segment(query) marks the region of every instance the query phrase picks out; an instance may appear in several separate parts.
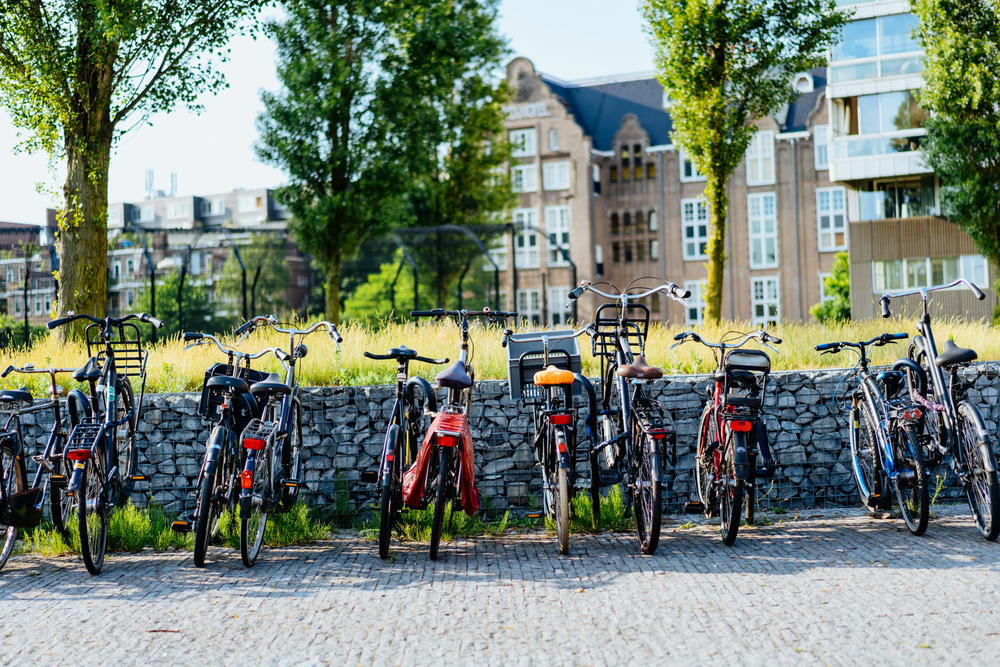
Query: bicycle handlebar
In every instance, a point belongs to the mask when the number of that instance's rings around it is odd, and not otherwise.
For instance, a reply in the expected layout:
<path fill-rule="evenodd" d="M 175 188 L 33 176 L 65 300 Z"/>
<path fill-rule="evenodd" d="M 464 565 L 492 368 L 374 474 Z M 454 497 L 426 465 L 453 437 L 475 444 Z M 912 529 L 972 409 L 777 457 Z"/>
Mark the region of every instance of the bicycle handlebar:
<path fill-rule="evenodd" d="M 53 375 L 60 373 L 66 373 L 73 372 L 78 369 L 70 368 L 34 368 L 33 365 L 29 364 L 22 367 L 15 367 L 14 365 L 10 365 L 0 374 L 0 378 L 5 378 L 9 373 L 14 372 L 26 374 L 35 374 L 46 373 Z"/>
<path fill-rule="evenodd" d="M 108 317 L 102 319 L 86 314 L 79 314 L 73 313 L 65 317 L 47 322 L 47 328 L 53 329 L 71 322 L 82 319 L 86 319 L 95 324 L 114 326 L 118 326 L 134 319 L 138 319 L 142 322 L 150 324 L 156 328 L 163 328 L 163 321 L 145 313 L 132 313 L 120 318 Z"/>
<path fill-rule="evenodd" d="M 883 293 L 879 300 L 881 308 L 881 313 L 883 318 L 887 318 L 891 316 L 890 305 L 891 299 L 914 295 L 921 295 L 926 302 L 928 292 L 945 290 L 964 285 L 971 290 L 979 301 L 985 299 L 985 294 L 979 287 L 970 281 L 964 278 L 959 278 L 950 283 L 895 292 L 887 292 Z"/>
<path fill-rule="evenodd" d="M 325 328 L 328 334 L 340 353 L 343 338 L 333 323 L 328 321 L 317 322 L 305 329 L 281 327 L 277 318 L 274 314 L 267 316 L 255 316 L 236 329 L 233 335 L 243 337 L 254 331 L 258 325 L 270 326 L 273 330 L 279 333 L 304 336 L 312 333 L 321 327 Z"/>
<path fill-rule="evenodd" d="M 564 332 L 540 333 L 530 337 L 524 334 L 516 334 L 510 329 L 505 330 L 502 342 L 502 347 L 506 347 L 510 338 L 515 335 L 518 337 L 516 342 L 543 342 L 550 341 L 567 340 L 579 337 L 585 333 L 592 335 L 596 330 L 596 326 L 592 323 L 586 326 L 574 331 L 568 333 Z"/>
<path fill-rule="evenodd" d="M 741 347 L 751 340 L 756 339 L 760 343 L 777 352 L 779 351 L 770 345 L 770 343 L 779 344 L 783 342 L 781 338 L 774 336 L 763 330 L 757 330 L 743 335 L 743 336 L 738 342 L 732 343 L 721 341 L 717 343 L 711 343 L 706 341 L 693 331 L 682 332 L 674 336 L 674 340 L 678 341 L 671 346 L 671 350 L 689 340 L 699 343 L 711 348 L 720 349 L 735 349 Z"/>
<path fill-rule="evenodd" d="M 191 344 L 182 348 L 185 350 L 205 344 L 206 340 L 212 342 L 223 353 L 228 355 L 231 354 L 238 360 L 247 359 L 257 359 L 273 352 L 280 361 L 285 361 L 289 355 L 277 347 L 270 347 L 254 353 L 243 352 L 220 342 L 214 335 L 203 333 L 185 332 L 182 337 L 186 341 L 195 341 Z"/>
<path fill-rule="evenodd" d="M 569 308 L 573 300 L 577 299 L 587 291 L 592 292 L 606 298 L 624 303 L 635 300 L 640 300 L 658 292 L 664 292 L 672 299 L 686 306 L 685 299 L 690 297 L 691 292 L 671 282 L 665 282 L 658 286 L 636 294 L 623 293 L 613 294 L 601 291 L 588 281 L 581 281 L 580 285 L 571 291 L 568 296 L 570 300 L 564 308 Z"/>
<path fill-rule="evenodd" d="M 494 311 L 488 308 L 479 311 L 457 310 L 447 310 L 438 308 L 430 310 L 410 311 L 410 317 L 443 317 L 447 316 L 456 317 L 481 317 L 496 318 L 517 317 L 517 312 L 507 311 Z"/>
<path fill-rule="evenodd" d="M 436 359 L 420 356 L 409 357 L 409 361 L 417 361 L 437 365 L 448 363 L 449 359 L 448 358 L 440 359 Z M 363 355 L 368 358 L 375 360 L 391 360 L 398 359 L 398 357 L 391 355 L 384 355 L 376 354 L 365 351 Z"/>
<path fill-rule="evenodd" d="M 899 333 L 891 334 L 886 332 L 867 341 L 853 342 L 847 341 L 824 343 L 815 346 L 815 350 L 821 352 L 838 352 L 845 347 L 860 349 L 870 346 L 882 346 L 895 341 L 908 338 L 908 333 Z"/>

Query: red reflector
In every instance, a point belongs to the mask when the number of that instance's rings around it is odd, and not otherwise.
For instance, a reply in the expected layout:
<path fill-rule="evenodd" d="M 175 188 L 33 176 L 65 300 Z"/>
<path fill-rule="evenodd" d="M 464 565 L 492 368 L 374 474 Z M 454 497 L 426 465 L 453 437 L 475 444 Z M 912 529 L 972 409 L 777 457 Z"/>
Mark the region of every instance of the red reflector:
<path fill-rule="evenodd" d="M 394 455 L 390 454 L 389 453 L 386 457 L 386 460 L 390 462 L 394 461 Z"/>
<path fill-rule="evenodd" d="M 572 414 L 551 414 L 549 417 L 550 423 L 554 425 L 568 425 L 572 423 Z"/>
<path fill-rule="evenodd" d="M 558 449 L 559 453 L 565 453 L 567 450 L 566 444 L 564 441 L 560 441 L 558 445 Z"/>
<path fill-rule="evenodd" d="M 904 419 L 911 420 L 916 420 L 921 418 L 922 414 L 920 410 L 916 408 L 912 408 L 903 412 Z"/>
<path fill-rule="evenodd" d="M 749 432 L 752 428 L 752 422 L 745 420 L 730 420 L 730 426 L 731 430 L 738 432 Z"/>
<path fill-rule="evenodd" d="M 73 450 L 69 450 L 67 453 L 67 458 L 74 461 L 80 461 L 89 460 L 91 457 L 91 450 L 87 449 L 77 449 Z"/>
<path fill-rule="evenodd" d="M 654 432 L 650 434 L 653 439 L 657 440 L 661 440 L 665 438 L 667 434 L 660 432 Z"/>
<path fill-rule="evenodd" d="M 245 438 L 243 442 L 243 446 L 248 449 L 255 450 L 260 450 L 264 448 L 266 441 L 262 439 L 254 438 Z"/>
<path fill-rule="evenodd" d="M 440 446 L 447 447 L 456 447 L 459 443 L 459 437 L 455 435 L 440 433 L 436 434 L 436 441 Z"/>
<path fill-rule="evenodd" d="M 244 489 L 251 489 L 253 482 L 253 472 L 248 470 L 244 470 L 241 474 L 241 487 Z"/>

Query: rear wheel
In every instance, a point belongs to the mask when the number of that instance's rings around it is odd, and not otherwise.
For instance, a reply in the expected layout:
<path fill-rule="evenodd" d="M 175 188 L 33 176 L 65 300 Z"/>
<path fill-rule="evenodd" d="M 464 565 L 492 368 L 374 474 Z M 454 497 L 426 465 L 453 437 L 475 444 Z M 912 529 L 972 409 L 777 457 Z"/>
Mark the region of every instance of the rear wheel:
<path fill-rule="evenodd" d="M 902 472 L 905 466 L 912 469 L 904 476 L 898 473 L 893 486 L 900 512 L 909 531 L 915 535 L 923 535 L 927 528 L 929 515 L 928 475 L 922 459 L 921 447 L 917 433 L 911 429 L 897 428 L 894 434 L 897 473 Z"/>
<path fill-rule="evenodd" d="M 439 454 L 438 473 L 435 500 L 431 530 L 430 555 L 430 560 L 437 560 L 438 556 L 439 546 L 443 528 L 445 509 L 449 499 L 449 469 L 451 460 L 452 448 L 438 445 Z"/>
<path fill-rule="evenodd" d="M 130 411 L 133 417 L 117 427 L 115 435 L 115 444 L 117 452 L 118 470 L 118 476 L 121 492 L 116 495 L 115 501 L 117 505 L 122 506 L 127 502 L 135 483 L 132 478 L 136 473 L 138 466 L 138 453 L 136 444 L 135 429 L 138 416 L 135 412 L 135 406 L 134 393 L 128 377 L 121 377 L 116 395 L 116 419 L 123 419 Z"/>
<path fill-rule="evenodd" d="M 255 452 L 255 468 L 249 497 L 243 496 L 240 503 L 240 538 L 241 558 L 245 567 L 252 567 L 256 561 L 263 544 L 270 507 L 273 502 L 272 496 L 271 443 L 269 440 L 265 448 Z"/>
<path fill-rule="evenodd" d="M 713 477 L 713 457 L 714 443 L 717 441 L 714 413 L 709 405 L 703 412 L 701 417 L 698 438 L 698 448 L 695 460 L 695 478 L 698 495 L 707 516 L 712 516 L 716 511 L 715 505 L 716 499 L 714 492 Z"/>
<path fill-rule="evenodd" d="M 881 463 L 879 451 L 882 435 L 879 424 L 871 414 L 867 404 L 863 402 L 850 411 L 850 440 L 853 468 L 861 502 L 871 512 L 887 511 L 890 507 L 887 490 L 887 482 Z"/>
<path fill-rule="evenodd" d="M 645 435 L 637 428 L 635 447 L 638 458 L 633 484 L 633 504 L 640 550 L 644 554 L 653 554 L 657 548 L 660 534 L 662 517 L 661 478 L 661 459 L 657 441 Z"/>
<path fill-rule="evenodd" d="M 87 570 L 93 575 L 99 574 L 102 569 L 106 550 L 109 504 L 106 465 L 106 456 L 103 443 L 99 443 L 93 447 L 90 460 L 86 461 L 81 473 L 77 504 L 77 516 L 82 556 Z"/>
<path fill-rule="evenodd" d="M 400 496 L 398 471 L 400 466 L 397 460 L 402 454 L 402 448 L 399 442 L 400 429 L 398 424 L 392 424 L 387 433 L 384 452 L 389 461 L 383 463 L 383 476 L 381 480 L 380 499 L 379 548 L 379 557 L 386 560 L 389 555 L 390 541 L 399 507 L 397 500 Z"/>
<path fill-rule="evenodd" d="M 207 548 L 216 532 L 221 512 L 221 503 L 215 498 L 217 489 L 221 482 L 221 475 L 217 472 L 210 475 L 205 473 L 199 487 L 196 508 L 194 556 L 194 563 L 196 567 L 205 567 Z M 216 470 L 221 472 L 221 464 Z"/>
<path fill-rule="evenodd" d="M 719 492 L 721 499 L 720 505 L 721 531 L 723 542 L 727 545 L 731 545 L 735 542 L 739 527 L 744 496 L 744 481 L 737 478 L 735 464 L 735 437 L 745 437 L 744 433 L 731 433 L 724 453 L 721 468 L 722 477 Z"/>
<path fill-rule="evenodd" d="M 569 480 L 569 471 L 562 465 L 561 460 L 560 450 L 567 447 L 565 430 L 558 428 L 552 430 L 554 437 L 554 450 L 550 454 L 553 458 L 556 470 L 555 480 L 547 480 L 550 486 L 555 481 L 553 492 L 552 504 L 554 509 L 560 553 L 564 555 L 569 553 L 569 525 L 570 521 Z"/>
<path fill-rule="evenodd" d="M 25 491 L 27 486 L 23 459 L 15 455 L 15 448 L 9 444 L 4 444 L 0 449 L 0 470 L 2 474 L 0 481 L 3 485 L 4 496 L 8 498 L 13 494 Z M 13 549 L 17 536 L 18 531 L 17 527 L 0 524 L 0 569 L 5 565 Z"/>
<path fill-rule="evenodd" d="M 1000 534 L 1000 489 L 998 485 L 995 459 L 990 444 L 989 436 L 977 407 L 965 400 L 958 404 L 958 435 L 962 461 L 962 468 L 966 477 L 965 488 L 968 501 L 979 529 L 985 539 L 995 541 Z"/>

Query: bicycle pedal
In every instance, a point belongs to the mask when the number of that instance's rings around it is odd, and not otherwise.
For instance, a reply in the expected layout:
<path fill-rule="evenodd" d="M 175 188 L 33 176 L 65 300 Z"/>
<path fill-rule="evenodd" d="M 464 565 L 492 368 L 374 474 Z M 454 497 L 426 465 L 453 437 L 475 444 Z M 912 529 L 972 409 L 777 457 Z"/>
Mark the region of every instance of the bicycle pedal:
<path fill-rule="evenodd" d="M 377 482 L 378 478 L 378 471 L 363 471 L 360 476 L 360 481 L 363 483 L 373 483 Z"/>
<path fill-rule="evenodd" d="M 703 514 L 705 511 L 705 506 L 702 502 L 698 501 L 689 501 L 685 503 L 684 508 L 685 513 L 690 514 Z"/>
<path fill-rule="evenodd" d="M 299 482 L 301 481 L 291 478 L 282 480 L 282 485 L 289 488 L 297 488 L 304 485 Z"/>
<path fill-rule="evenodd" d="M 149 481 L 149 477 L 145 475 L 133 475 L 129 477 L 131 481 Z"/>
<path fill-rule="evenodd" d="M 51 484 L 54 488 L 65 489 L 67 485 L 68 481 L 67 477 L 64 475 L 58 475 L 52 474 L 49 479 Z"/>
<path fill-rule="evenodd" d="M 544 517 L 542 512 L 531 512 L 525 514 L 525 518 L 536 519 Z"/>
<path fill-rule="evenodd" d="M 188 533 L 192 531 L 191 523 L 188 521 L 177 520 L 172 522 L 171 527 L 171 531 L 178 533 Z"/>

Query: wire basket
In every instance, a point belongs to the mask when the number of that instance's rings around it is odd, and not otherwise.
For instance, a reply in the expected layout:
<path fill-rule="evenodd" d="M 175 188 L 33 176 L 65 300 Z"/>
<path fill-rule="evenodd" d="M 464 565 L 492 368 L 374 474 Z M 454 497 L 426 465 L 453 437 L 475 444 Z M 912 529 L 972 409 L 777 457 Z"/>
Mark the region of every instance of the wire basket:
<path fill-rule="evenodd" d="M 101 334 L 101 325 L 93 324 L 89 325 L 86 330 L 86 339 L 89 357 L 96 357 L 100 367 L 104 366 L 109 350 L 113 353 L 116 369 L 119 375 L 130 377 L 144 377 L 148 353 L 142 346 L 138 329 L 134 324 L 125 323 L 111 329 L 111 340 L 107 341 L 103 340 Z"/>

